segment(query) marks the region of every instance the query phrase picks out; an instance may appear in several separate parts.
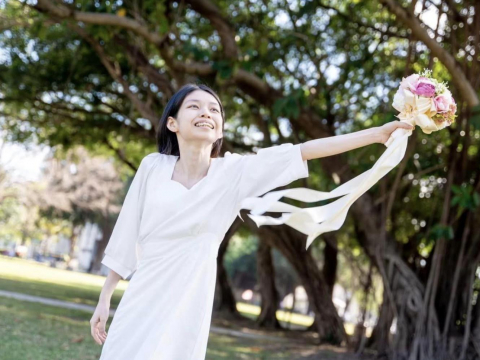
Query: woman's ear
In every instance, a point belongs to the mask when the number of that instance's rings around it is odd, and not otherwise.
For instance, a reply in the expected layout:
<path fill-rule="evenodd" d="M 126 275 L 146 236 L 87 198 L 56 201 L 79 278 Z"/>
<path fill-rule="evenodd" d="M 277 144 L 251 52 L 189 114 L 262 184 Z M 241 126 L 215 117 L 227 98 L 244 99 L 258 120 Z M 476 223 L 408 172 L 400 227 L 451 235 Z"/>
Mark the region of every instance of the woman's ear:
<path fill-rule="evenodd" d="M 177 128 L 176 119 L 170 116 L 169 116 L 167 120 L 167 127 L 170 131 L 175 132 L 176 132 Z"/>

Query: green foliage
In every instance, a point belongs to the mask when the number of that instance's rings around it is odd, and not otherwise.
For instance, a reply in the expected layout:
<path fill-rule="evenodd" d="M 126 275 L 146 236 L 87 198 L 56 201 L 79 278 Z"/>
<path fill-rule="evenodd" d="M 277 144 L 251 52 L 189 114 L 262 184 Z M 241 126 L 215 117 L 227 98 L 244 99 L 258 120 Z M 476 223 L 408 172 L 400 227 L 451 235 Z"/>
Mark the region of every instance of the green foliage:
<path fill-rule="evenodd" d="M 158 29 L 155 30 L 160 34 L 164 34 L 168 32 L 169 28 L 169 23 L 168 19 L 165 14 L 166 10 L 166 0 L 156 1 L 149 1 L 146 3 L 150 3 L 153 8 L 153 10 L 149 15 L 148 19 L 151 24 L 155 24 Z"/>
<path fill-rule="evenodd" d="M 480 194 L 477 192 L 475 192 L 473 187 L 471 184 L 467 184 L 464 186 L 452 185 L 452 190 L 455 195 L 452 197 L 451 204 L 452 207 L 458 205 L 461 211 L 462 210 L 466 209 L 474 211 L 480 204 Z"/>
<path fill-rule="evenodd" d="M 239 236 L 235 236 L 230 239 L 229 246 L 224 258 L 224 266 L 230 278 L 234 279 L 239 275 L 243 274 L 252 279 L 256 279 L 256 253 L 258 246 L 258 238 L 254 236 L 241 237 Z"/>
<path fill-rule="evenodd" d="M 231 62 L 230 62 L 226 60 L 221 60 L 219 61 L 214 61 L 212 65 L 213 69 L 217 70 L 220 79 L 227 79 L 231 77 L 233 73 L 234 69 Z"/>
<path fill-rule="evenodd" d="M 452 226 L 447 225 L 435 224 L 432 228 L 429 235 L 429 239 L 435 241 L 436 241 L 442 238 L 448 240 L 450 240 L 454 238 L 454 232 Z"/>
<path fill-rule="evenodd" d="M 273 117 L 284 117 L 293 119 L 297 119 L 300 113 L 301 108 L 306 105 L 307 102 L 305 92 L 303 89 L 296 89 L 289 95 L 285 97 L 276 100 L 273 106 Z"/>
<path fill-rule="evenodd" d="M 197 46 L 189 42 L 186 42 L 183 46 L 183 50 L 187 53 L 191 54 L 192 55 L 194 60 L 197 61 L 204 61 L 210 57 L 211 56 L 211 52 L 209 50 L 200 48 Z M 215 63 L 215 67 L 219 65 Z M 220 67 L 217 68 L 220 69 Z"/>
<path fill-rule="evenodd" d="M 469 120 L 475 130 L 480 130 L 480 104 L 471 109 L 471 116 Z"/>

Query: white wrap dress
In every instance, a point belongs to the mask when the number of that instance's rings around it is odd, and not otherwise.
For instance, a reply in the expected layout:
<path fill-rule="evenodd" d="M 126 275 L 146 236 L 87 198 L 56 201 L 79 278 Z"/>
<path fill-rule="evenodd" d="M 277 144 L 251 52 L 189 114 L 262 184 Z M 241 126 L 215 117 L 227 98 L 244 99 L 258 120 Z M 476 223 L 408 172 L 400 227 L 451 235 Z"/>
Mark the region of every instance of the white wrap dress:
<path fill-rule="evenodd" d="M 211 159 L 210 167 L 206 176 L 189 189 L 171 179 L 178 156 L 152 153 L 144 157 L 130 186 L 101 263 L 120 274 L 124 280 L 131 276 L 129 284 L 121 300 L 107 332 L 107 339 L 103 345 L 100 360 L 205 360 L 211 319 L 216 280 L 216 260 L 219 246 L 225 234 L 241 209 L 242 200 L 263 194 L 278 187 L 309 176 L 307 161 L 302 158 L 299 144 L 287 143 L 262 149 L 255 154 L 244 155 L 227 153 L 224 157 Z"/>

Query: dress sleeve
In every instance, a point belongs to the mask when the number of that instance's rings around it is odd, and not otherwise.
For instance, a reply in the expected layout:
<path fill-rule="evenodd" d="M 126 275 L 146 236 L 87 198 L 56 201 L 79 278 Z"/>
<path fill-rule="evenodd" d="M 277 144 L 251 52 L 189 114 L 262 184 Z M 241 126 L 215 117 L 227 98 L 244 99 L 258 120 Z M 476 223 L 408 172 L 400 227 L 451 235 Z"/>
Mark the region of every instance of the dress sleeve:
<path fill-rule="evenodd" d="M 138 258 L 138 245 L 137 241 L 139 230 L 144 196 L 145 182 L 149 169 L 151 168 L 156 157 L 160 153 L 151 153 L 143 158 L 129 188 L 108 243 L 104 251 L 105 255 L 101 263 L 117 273 L 125 280 L 136 270 Z"/>
<path fill-rule="evenodd" d="M 300 147 L 301 144 L 284 143 L 284 144 L 274 146 L 261 149 L 255 154 L 242 156 L 240 169 L 241 171 L 239 182 L 239 199 L 242 200 L 248 197 L 253 197 L 262 195 L 278 187 L 286 185 L 298 179 L 308 177 L 309 175 L 307 160 L 303 160 Z"/>

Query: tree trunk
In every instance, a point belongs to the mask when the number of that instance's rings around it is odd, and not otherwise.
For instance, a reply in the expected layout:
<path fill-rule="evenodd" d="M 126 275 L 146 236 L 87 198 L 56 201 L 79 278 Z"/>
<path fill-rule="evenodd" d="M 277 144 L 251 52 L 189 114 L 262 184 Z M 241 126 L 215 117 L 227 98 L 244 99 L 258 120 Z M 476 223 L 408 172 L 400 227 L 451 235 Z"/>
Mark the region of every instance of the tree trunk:
<path fill-rule="evenodd" d="M 375 219 L 379 219 L 379 215 L 373 210 L 373 203 L 369 194 L 365 194 L 352 205 L 352 213 L 355 218 L 355 223 L 358 227 L 359 241 L 366 253 L 379 271 L 383 279 L 385 298 L 397 319 L 397 335 L 392 345 L 392 349 L 401 357 L 406 357 L 408 353 L 413 334 L 415 334 L 415 323 L 423 302 L 424 286 L 410 267 L 402 258 L 398 251 L 394 240 L 387 237 L 385 241 L 381 241 L 386 237 L 380 225 L 376 223 Z M 381 326 L 386 327 L 389 322 L 389 315 L 385 314 L 384 322 Z M 384 347 L 386 339 L 382 340 Z"/>
<path fill-rule="evenodd" d="M 236 307 L 236 301 L 231 287 L 228 278 L 223 262 L 226 251 L 228 247 L 228 244 L 231 238 L 242 224 L 240 219 L 237 217 L 227 232 L 219 248 L 217 258 L 217 278 L 215 295 L 214 300 L 214 311 L 218 313 L 219 311 L 224 316 L 235 318 L 242 318 Z"/>
<path fill-rule="evenodd" d="M 382 304 L 380 308 L 380 312 L 379 316 L 378 321 L 366 346 L 373 348 L 377 351 L 379 356 L 385 356 L 389 348 L 390 334 L 390 328 L 391 328 L 394 316 L 394 311 L 385 291 L 384 290 Z"/>
<path fill-rule="evenodd" d="M 275 284 L 275 270 L 273 264 L 271 252 L 271 248 L 268 243 L 263 237 L 268 236 L 262 228 L 259 231 L 260 239 L 257 254 L 257 278 L 260 290 L 261 300 L 261 312 L 256 321 L 259 327 L 273 329 L 280 329 L 281 326 L 276 317 L 276 312 L 278 308 L 278 295 Z"/>
<path fill-rule="evenodd" d="M 89 273 L 98 273 L 100 270 L 102 265 L 101 262 L 104 256 L 104 251 L 106 247 L 111 236 L 116 219 L 114 220 L 110 219 L 107 212 L 107 215 L 103 217 L 102 230 L 102 239 L 96 242 L 96 245 L 93 250 L 94 254 L 90 266 L 88 270 Z"/>
<path fill-rule="evenodd" d="M 271 246 L 276 247 L 295 269 L 312 305 L 312 309 L 315 314 L 315 324 L 320 340 L 326 342 L 334 344 L 339 344 L 347 340 L 345 329 L 331 298 L 323 273 L 319 270 L 311 253 L 305 250 L 305 241 L 304 236 L 297 231 L 286 226 L 278 225 L 280 226 L 266 227 L 265 230 L 272 234 L 267 238 Z"/>
<path fill-rule="evenodd" d="M 337 248 L 332 245 L 336 243 L 336 237 L 330 233 L 323 235 L 326 237 L 328 237 L 329 241 L 325 241 L 324 256 L 324 263 L 322 271 L 327 285 L 330 296 L 331 298 L 333 294 L 333 289 L 336 281 L 336 277 L 338 262 L 338 252 Z"/>
<path fill-rule="evenodd" d="M 474 325 L 472 335 L 472 340 L 475 350 L 476 351 L 479 358 L 480 358 L 480 302 L 478 298 L 477 297 L 477 301 L 473 310 Z"/>
<path fill-rule="evenodd" d="M 458 308 L 458 294 L 465 290 L 468 294 L 468 289 L 463 288 L 466 284 L 464 280 L 468 277 L 464 267 L 464 262 L 465 249 L 470 230 L 470 220 L 471 214 L 465 212 L 459 219 L 459 223 L 457 229 L 456 239 L 461 239 L 461 241 L 452 241 L 447 244 L 447 248 L 442 265 L 445 269 L 452 269 L 442 275 L 442 281 L 439 286 L 439 293 L 436 302 L 436 306 L 438 313 L 444 315 L 439 320 L 443 330 L 444 342 L 450 329 L 455 327 L 455 325 L 459 319 L 458 312 L 454 310 Z M 462 289 L 459 293 L 457 289 Z"/>
<path fill-rule="evenodd" d="M 77 255 L 75 250 L 78 238 L 78 236 L 80 232 L 82 227 L 78 225 L 73 224 L 71 228 L 72 229 L 71 234 L 70 240 L 69 257 L 67 264 L 67 268 L 68 270 L 72 270 L 71 262 L 73 261 L 76 256 Z"/>

